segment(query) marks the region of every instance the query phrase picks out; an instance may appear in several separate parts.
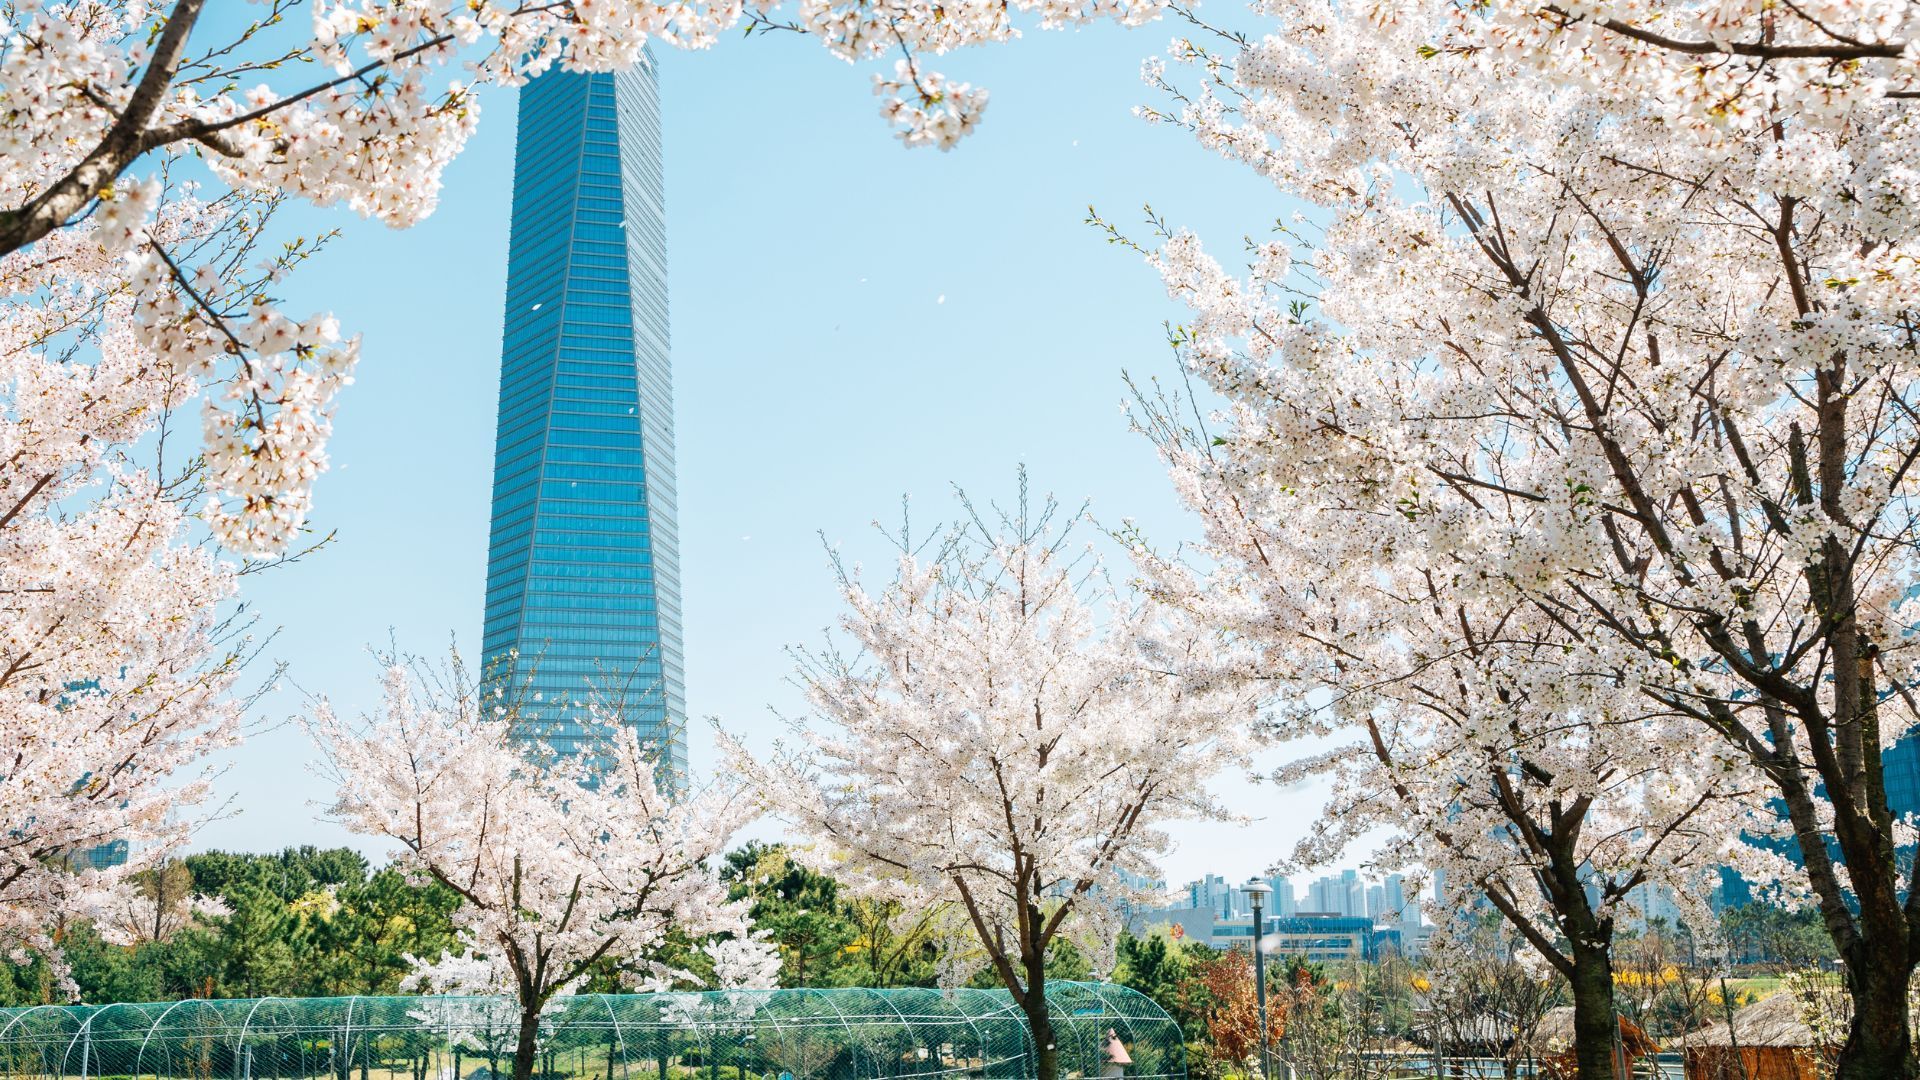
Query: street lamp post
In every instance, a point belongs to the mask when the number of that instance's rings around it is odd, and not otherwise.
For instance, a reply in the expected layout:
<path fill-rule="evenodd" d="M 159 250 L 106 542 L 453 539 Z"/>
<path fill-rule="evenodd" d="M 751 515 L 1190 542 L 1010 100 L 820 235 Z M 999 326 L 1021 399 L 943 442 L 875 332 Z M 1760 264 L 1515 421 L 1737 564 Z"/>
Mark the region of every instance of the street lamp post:
<path fill-rule="evenodd" d="M 1268 1046 L 1268 1019 L 1264 976 L 1263 923 L 1263 912 L 1267 896 L 1272 893 L 1272 888 L 1256 877 L 1250 879 L 1243 888 L 1252 909 L 1254 976 L 1259 1027 L 1258 1040 L 1259 1056 L 1262 1078 L 1272 1079 Z"/>

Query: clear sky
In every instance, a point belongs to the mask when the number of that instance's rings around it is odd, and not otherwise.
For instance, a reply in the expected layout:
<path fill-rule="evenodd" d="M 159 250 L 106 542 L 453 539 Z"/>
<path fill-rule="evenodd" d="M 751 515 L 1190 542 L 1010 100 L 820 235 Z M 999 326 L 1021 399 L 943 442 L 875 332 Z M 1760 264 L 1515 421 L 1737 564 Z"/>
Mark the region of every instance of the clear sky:
<path fill-rule="evenodd" d="M 903 492 L 925 523 L 952 515 L 951 484 L 986 498 L 1012 495 L 1016 463 L 1025 462 L 1038 490 L 1091 501 L 1100 519 L 1136 518 L 1158 544 L 1194 535 L 1148 444 L 1125 428 L 1121 374 L 1173 375 L 1161 322 L 1180 314 L 1136 255 L 1108 246 L 1083 222 L 1089 202 L 1121 224 L 1138 223 L 1143 201 L 1233 252 L 1240 236 L 1296 209 L 1249 173 L 1129 114 L 1149 93 L 1137 79 L 1140 59 L 1163 50 L 1177 27 L 1164 21 L 1144 28 L 1032 34 L 1012 47 L 944 57 L 936 66 L 993 91 L 983 127 L 953 152 L 907 151 L 884 130 L 865 68 L 847 67 L 795 35 L 728 41 L 710 53 L 662 55 L 680 502 L 693 769 L 712 768 L 708 716 L 762 744 L 778 730 L 770 710 L 798 711 L 784 645 L 816 637 L 838 614 L 819 531 L 871 562 L 885 558 L 867 523 L 896 520 Z M 357 712 L 377 696 L 370 643 L 434 654 L 452 637 L 475 652 L 482 599 L 514 133 L 514 95 L 486 97 L 478 137 L 449 171 L 440 209 L 421 227 L 394 233 L 341 212 L 299 211 L 284 220 L 306 230 L 342 225 L 347 235 L 293 279 L 289 313 L 328 308 L 366 339 L 356 384 L 344 396 L 332 446 L 333 470 L 317 484 L 317 524 L 341 539 L 314 559 L 247 580 L 247 592 L 296 684 Z M 254 736 L 220 781 L 231 812 L 202 831 L 197 846 L 261 850 L 350 839 L 320 813 L 328 788 L 308 771 L 312 752 L 295 726 Z M 1223 777 L 1222 787 L 1255 824 L 1183 828 L 1166 873 L 1174 885 L 1211 871 L 1242 878 L 1284 853 L 1317 808 L 1319 794 Z M 265 719 L 289 716 L 301 703 L 290 687 L 261 706 Z"/>

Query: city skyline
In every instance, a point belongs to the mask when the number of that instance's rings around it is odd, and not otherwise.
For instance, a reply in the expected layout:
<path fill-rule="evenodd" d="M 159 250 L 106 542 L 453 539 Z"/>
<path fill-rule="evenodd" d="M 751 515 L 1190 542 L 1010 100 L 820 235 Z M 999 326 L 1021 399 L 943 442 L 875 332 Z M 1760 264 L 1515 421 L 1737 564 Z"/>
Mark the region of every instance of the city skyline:
<path fill-rule="evenodd" d="M 1280 873 L 1258 873 L 1242 880 L 1210 873 L 1172 890 L 1160 882 L 1161 907 L 1206 911 L 1223 920 L 1250 918 L 1251 912 L 1247 886 L 1257 879 L 1271 890 L 1263 910 L 1268 918 L 1311 914 L 1351 916 L 1417 925 L 1421 918 L 1420 897 L 1406 892 L 1407 876 L 1398 872 L 1369 877 L 1352 868 L 1342 868 L 1304 881 L 1306 888 L 1297 890 L 1294 876 Z M 1430 884 L 1427 894 L 1436 896 Z"/>

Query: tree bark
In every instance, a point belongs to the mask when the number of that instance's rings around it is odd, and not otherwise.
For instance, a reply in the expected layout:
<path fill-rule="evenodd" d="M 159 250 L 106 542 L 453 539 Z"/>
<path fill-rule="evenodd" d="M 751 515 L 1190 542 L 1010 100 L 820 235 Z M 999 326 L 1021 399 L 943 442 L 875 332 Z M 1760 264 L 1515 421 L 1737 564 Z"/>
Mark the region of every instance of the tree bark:
<path fill-rule="evenodd" d="M 1572 950 L 1573 969 L 1570 980 L 1574 1005 L 1574 1047 L 1578 1080 L 1617 1080 L 1615 1047 L 1618 1034 L 1618 1025 L 1613 994 L 1613 974 L 1609 951 L 1576 944 Z"/>
<path fill-rule="evenodd" d="M 1808 723 L 1814 762 L 1834 807 L 1833 830 L 1858 907 L 1857 931 L 1835 935 L 1846 964 L 1846 985 L 1853 1003 L 1853 1017 L 1836 1065 L 1836 1080 L 1915 1077 L 1908 1007 L 1908 985 L 1914 966 L 1913 932 L 1900 891 L 1900 872 L 1882 766 L 1881 729 L 1874 661 L 1879 647 L 1862 629 L 1858 617 L 1857 568 L 1850 547 L 1831 535 L 1822 543 L 1822 558 L 1808 569 L 1809 596 L 1820 613 L 1831 618 L 1832 708 L 1830 750 L 1826 730 Z M 1819 426 L 1816 432 L 1819 507 L 1836 526 L 1848 521 L 1843 499 L 1849 465 L 1845 356 L 1836 356 L 1831 369 L 1817 372 Z M 1803 855 L 1826 838 L 1796 829 Z M 1791 217 L 1783 215 L 1783 230 L 1790 228 Z"/>
<path fill-rule="evenodd" d="M 1044 993 L 1044 974 L 1036 979 L 1031 978 L 1025 992 L 1021 996 L 1020 1003 L 1027 1020 L 1035 1051 L 1035 1080 L 1058 1080 L 1057 1052 L 1054 1031 Z"/>
<path fill-rule="evenodd" d="M 540 1009 L 536 1007 L 531 1009 L 523 1009 L 520 1018 L 513 1062 L 512 1080 L 531 1080 L 537 1061 L 537 1049 Z"/>
<path fill-rule="evenodd" d="M 1853 1004 L 1853 1017 L 1835 1069 L 1835 1080 L 1881 1080 L 1885 1078 L 1907 1078 L 1915 1076 L 1909 1023 L 1907 982 L 1910 965 L 1873 955 L 1866 943 L 1880 938 L 1869 930 L 1859 946 L 1847 953 L 1845 981 Z"/>

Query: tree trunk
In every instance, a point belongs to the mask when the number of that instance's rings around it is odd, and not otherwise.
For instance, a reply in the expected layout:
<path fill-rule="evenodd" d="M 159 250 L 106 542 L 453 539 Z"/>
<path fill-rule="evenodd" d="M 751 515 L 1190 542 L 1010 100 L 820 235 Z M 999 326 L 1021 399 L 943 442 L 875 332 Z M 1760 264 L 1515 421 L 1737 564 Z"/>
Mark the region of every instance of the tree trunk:
<path fill-rule="evenodd" d="M 1609 951 L 1603 948 L 1583 947 L 1576 944 L 1572 951 L 1573 970 L 1571 980 L 1574 1014 L 1574 1047 L 1578 1080 L 1618 1080 L 1615 1049 L 1619 1031 L 1613 995 L 1613 975 Z"/>
<path fill-rule="evenodd" d="M 523 1008 L 520 1019 L 514 1056 L 512 1080 L 531 1080 L 537 1061 L 537 1047 L 540 1010 L 537 1006 L 531 1009 Z"/>
<path fill-rule="evenodd" d="M 1865 936 L 1860 947 L 1850 951 L 1845 969 L 1846 986 L 1853 1003 L 1853 1017 L 1834 1072 L 1835 1080 L 1880 1080 L 1884 1078 L 1909 1078 L 1915 1076 L 1908 1013 L 1908 965 L 1890 962 L 1891 958 L 1870 955 L 1872 936 Z"/>
<path fill-rule="evenodd" d="M 1836 1066 L 1836 1080 L 1914 1077 L 1907 986 L 1913 970 L 1914 946 L 1900 887 L 1901 876 L 1883 770 L 1877 665 L 1880 645 L 1860 623 L 1856 576 L 1864 573 L 1848 543 L 1831 533 L 1822 543 L 1820 560 L 1808 567 L 1809 600 L 1834 623 L 1826 635 L 1831 651 L 1832 713 L 1825 727 L 1808 726 L 1813 761 L 1834 809 L 1832 826 L 1858 910 L 1857 933 L 1846 933 L 1845 901 L 1825 856 L 1826 838 L 1817 820 L 1791 814 L 1810 880 L 1821 895 L 1823 914 L 1846 963 L 1846 984 L 1855 1012 Z M 1849 522 L 1844 495 L 1855 450 L 1849 446 L 1848 406 L 1851 359 L 1843 353 L 1815 372 L 1818 400 L 1817 455 L 1818 501 L 1822 514 L 1833 523 Z M 1811 480 L 1803 477 L 1797 500 L 1804 505 L 1813 499 Z M 1805 469 L 1805 447 L 1789 445 L 1799 467 Z M 1791 228 L 1791 204 L 1784 204 L 1782 231 Z"/>
<path fill-rule="evenodd" d="M 1035 1052 L 1035 1080 L 1058 1080 L 1057 1052 L 1053 1027 L 1044 993 L 1043 975 L 1041 980 L 1031 980 L 1020 1002 L 1027 1019 Z"/>

